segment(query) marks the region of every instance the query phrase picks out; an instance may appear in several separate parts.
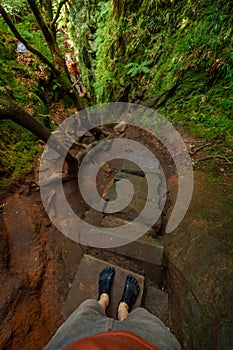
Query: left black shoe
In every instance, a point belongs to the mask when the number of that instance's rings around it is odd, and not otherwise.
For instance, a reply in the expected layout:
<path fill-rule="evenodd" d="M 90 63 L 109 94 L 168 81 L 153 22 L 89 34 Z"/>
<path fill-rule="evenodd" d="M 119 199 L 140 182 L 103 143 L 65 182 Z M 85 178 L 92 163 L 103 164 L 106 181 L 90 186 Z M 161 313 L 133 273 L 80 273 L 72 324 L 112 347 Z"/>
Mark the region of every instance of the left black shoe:
<path fill-rule="evenodd" d="M 115 269 L 112 267 L 107 267 L 100 273 L 99 278 L 99 299 L 101 295 L 101 294 L 105 293 L 109 295 L 110 296 L 112 284 L 113 284 L 114 277 L 115 273 Z"/>

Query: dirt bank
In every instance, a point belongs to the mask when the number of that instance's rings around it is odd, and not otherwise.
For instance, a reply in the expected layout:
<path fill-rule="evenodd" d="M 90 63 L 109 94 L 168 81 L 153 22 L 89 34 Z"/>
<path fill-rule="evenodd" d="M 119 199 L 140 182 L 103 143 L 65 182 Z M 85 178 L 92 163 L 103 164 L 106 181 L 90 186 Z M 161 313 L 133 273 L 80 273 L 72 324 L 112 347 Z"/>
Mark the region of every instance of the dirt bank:
<path fill-rule="evenodd" d="M 1 258 L 0 321 L 0 349 L 41 349 L 62 322 L 60 311 L 67 295 L 81 256 L 81 251 L 78 244 L 65 237 L 52 225 L 47 217 L 41 202 L 39 191 L 35 189 L 31 189 L 29 185 L 23 185 L 12 195 L 6 196 L 4 200 L 4 211 L 1 215 Z"/>

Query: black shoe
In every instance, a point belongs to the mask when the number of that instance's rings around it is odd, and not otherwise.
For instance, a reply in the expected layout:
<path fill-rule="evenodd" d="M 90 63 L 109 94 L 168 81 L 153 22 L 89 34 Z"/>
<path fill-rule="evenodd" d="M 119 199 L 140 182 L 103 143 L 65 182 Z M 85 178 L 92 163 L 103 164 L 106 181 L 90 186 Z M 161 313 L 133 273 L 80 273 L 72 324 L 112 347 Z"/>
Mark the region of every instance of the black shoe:
<path fill-rule="evenodd" d="M 110 295 L 111 289 L 112 286 L 115 273 L 115 269 L 112 267 L 107 267 L 100 273 L 99 278 L 99 299 L 102 293 L 105 293 L 109 295 Z"/>
<path fill-rule="evenodd" d="M 137 297 L 139 293 L 140 289 L 139 285 L 137 281 L 133 276 L 129 275 L 128 274 L 126 281 L 123 294 L 121 299 L 120 302 L 125 302 L 128 306 L 129 308 L 129 312 L 136 301 Z"/>

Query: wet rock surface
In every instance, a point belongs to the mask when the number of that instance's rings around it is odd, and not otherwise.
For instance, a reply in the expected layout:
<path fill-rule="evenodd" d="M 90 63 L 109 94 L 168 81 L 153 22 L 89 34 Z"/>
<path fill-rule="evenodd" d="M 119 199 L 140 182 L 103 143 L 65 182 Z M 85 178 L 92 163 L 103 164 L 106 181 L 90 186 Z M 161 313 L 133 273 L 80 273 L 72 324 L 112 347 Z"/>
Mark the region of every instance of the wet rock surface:
<path fill-rule="evenodd" d="M 233 223 L 233 202 L 232 195 L 233 183 L 231 178 L 210 179 L 196 174 L 195 184 L 192 202 L 184 220 L 174 232 L 164 237 L 165 257 L 168 284 L 171 301 L 171 309 L 175 333 L 185 349 L 190 350 L 203 349 L 212 349 L 231 350 L 233 346 L 233 239 L 232 231 Z"/>

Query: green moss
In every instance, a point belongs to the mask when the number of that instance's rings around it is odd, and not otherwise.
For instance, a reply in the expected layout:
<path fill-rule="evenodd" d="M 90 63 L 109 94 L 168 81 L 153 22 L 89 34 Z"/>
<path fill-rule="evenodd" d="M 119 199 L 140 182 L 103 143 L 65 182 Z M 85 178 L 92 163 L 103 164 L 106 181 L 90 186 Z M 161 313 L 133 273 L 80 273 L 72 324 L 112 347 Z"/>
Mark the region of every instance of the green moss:
<path fill-rule="evenodd" d="M 35 145 L 35 137 L 30 133 L 21 127 L 9 120 L 5 120 L 0 123 L 1 142 L 0 140 L 0 186 L 4 186 L 9 182 L 26 173 L 28 173 L 32 170 L 36 153 L 39 151 L 39 147 Z"/>

